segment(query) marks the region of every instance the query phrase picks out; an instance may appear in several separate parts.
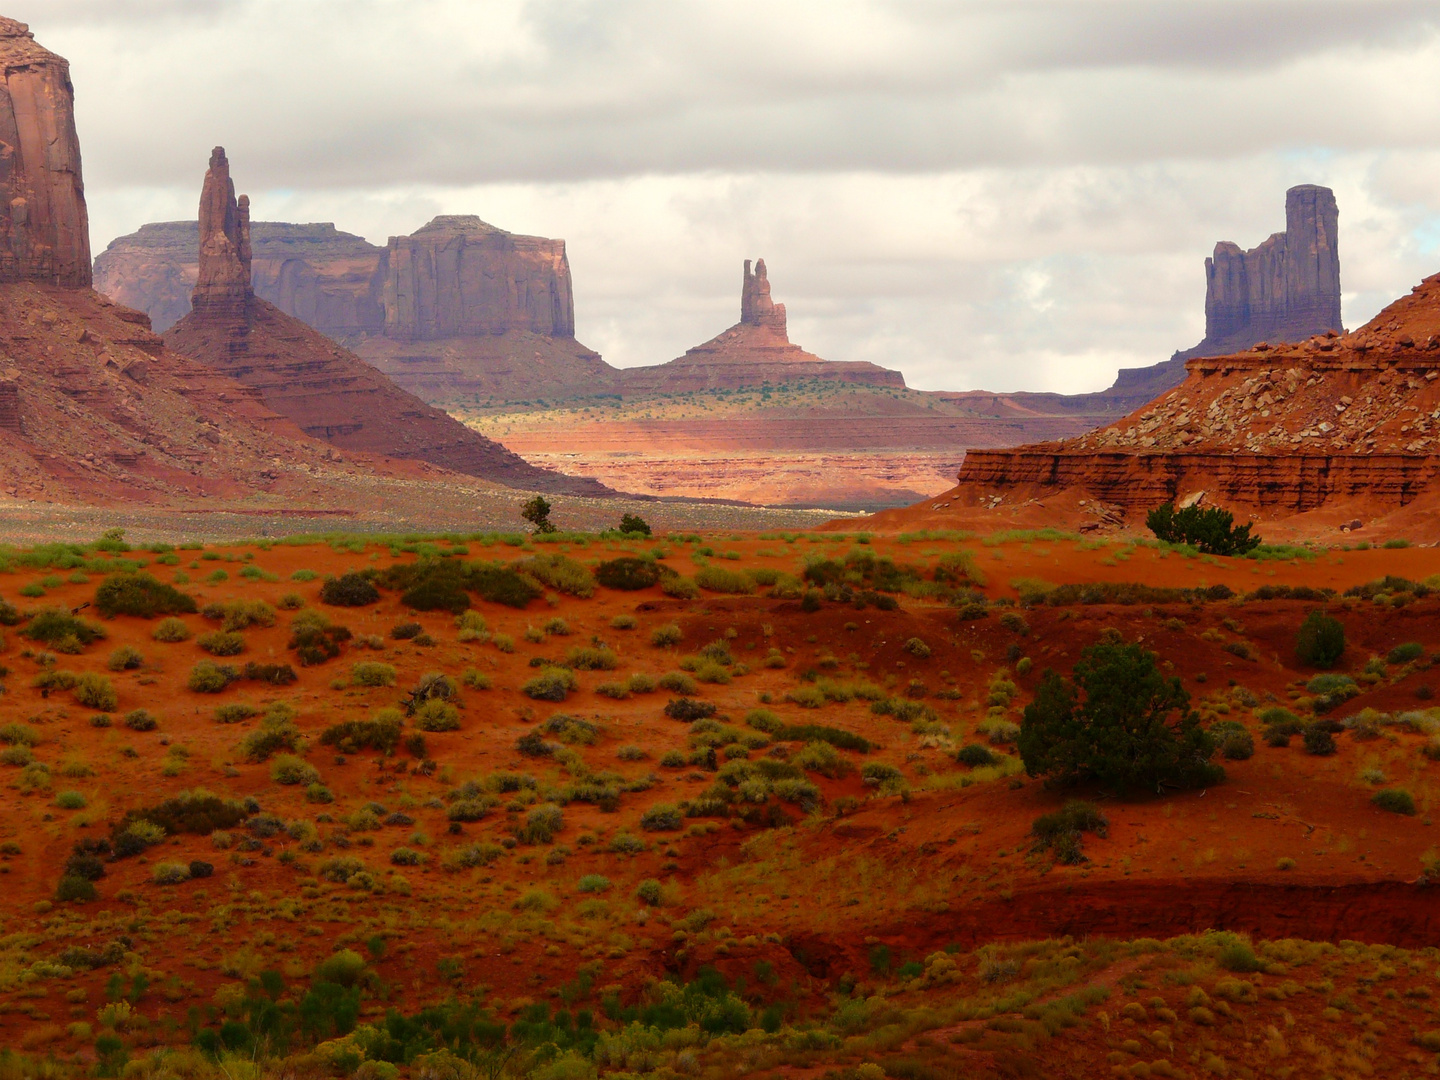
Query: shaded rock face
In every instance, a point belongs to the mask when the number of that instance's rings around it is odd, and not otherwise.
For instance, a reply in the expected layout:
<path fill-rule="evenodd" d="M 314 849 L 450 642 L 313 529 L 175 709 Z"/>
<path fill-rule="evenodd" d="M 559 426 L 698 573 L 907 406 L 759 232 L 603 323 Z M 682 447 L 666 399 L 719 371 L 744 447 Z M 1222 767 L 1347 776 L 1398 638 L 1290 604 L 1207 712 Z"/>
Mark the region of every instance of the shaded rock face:
<path fill-rule="evenodd" d="M 91 283 L 88 217 L 84 194 L 79 143 L 73 116 L 74 93 L 67 61 L 37 44 L 25 23 L 0 17 L 0 281 L 28 280 L 73 287 L 88 287 Z"/>
<path fill-rule="evenodd" d="M 731 389 L 798 382 L 815 379 L 872 386 L 905 387 L 902 373 L 865 362 L 829 362 L 788 341 L 785 306 L 772 301 L 765 260 L 759 259 L 752 273 L 750 260 L 745 262 L 742 282 L 740 322 L 710 340 L 688 350 L 683 356 L 662 365 L 623 369 L 616 373 L 624 394 L 679 393 L 702 390 Z"/>
<path fill-rule="evenodd" d="M 1315 335 L 1299 345 L 1258 343 L 1245 353 L 1188 360 L 1183 385 L 1114 424 L 1068 441 L 969 454 L 959 474 L 962 485 L 976 492 L 1018 487 L 1077 487 L 1124 506 L 1140 510 L 1203 489 L 1216 501 L 1287 511 L 1312 510 L 1337 497 L 1366 497 L 1388 505 L 1403 506 L 1433 486 L 1440 463 L 1440 276 L 1435 274 L 1354 333 Z"/>
<path fill-rule="evenodd" d="M 412 235 L 391 237 L 386 251 L 383 303 L 385 335 L 395 340 L 408 341 L 495 334 L 518 330 L 563 337 L 574 336 L 573 292 L 564 241 L 514 235 L 491 226 L 472 214 L 439 216 Z"/>
<path fill-rule="evenodd" d="M 1206 260 L 1206 334 L 1201 343 L 1179 355 L 1184 358 L 1221 355 L 1244 349 L 1263 341 L 1271 343 L 1300 341 L 1314 334 L 1341 330 L 1338 242 L 1338 210 L 1333 191 L 1316 185 L 1301 185 L 1286 192 L 1286 231 L 1272 235 L 1256 248 L 1246 252 L 1230 241 L 1217 244 L 1212 257 Z"/>
<path fill-rule="evenodd" d="M 223 148 L 215 148 L 205 178 L 197 236 L 199 243 L 197 280 L 192 296 L 192 311 L 166 332 L 165 342 L 178 352 L 197 359 L 259 392 L 266 405 L 310 435 L 345 449 L 423 461 L 511 486 L 572 494 L 603 495 L 611 492 L 594 480 L 579 480 L 531 466 L 521 458 L 394 385 L 370 365 L 309 326 L 255 295 L 250 283 L 252 258 L 247 199 L 235 196 Z"/>

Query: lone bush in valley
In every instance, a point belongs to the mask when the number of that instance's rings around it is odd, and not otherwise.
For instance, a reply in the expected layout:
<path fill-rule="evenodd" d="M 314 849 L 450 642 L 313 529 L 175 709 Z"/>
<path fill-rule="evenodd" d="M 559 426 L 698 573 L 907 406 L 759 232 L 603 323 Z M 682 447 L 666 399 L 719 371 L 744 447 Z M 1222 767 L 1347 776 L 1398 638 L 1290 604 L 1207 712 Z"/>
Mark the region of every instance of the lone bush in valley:
<path fill-rule="evenodd" d="M 546 534 L 556 532 L 556 527 L 550 522 L 549 517 L 552 506 L 543 496 L 537 495 L 522 505 L 521 510 L 521 517 L 532 524 L 536 534 Z"/>
<path fill-rule="evenodd" d="M 1345 651 L 1345 634 L 1343 625 L 1336 619 L 1327 615 L 1322 611 L 1317 609 L 1310 612 L 1302 623 L 1296 639 L 1296 653 L 1300 660 L 1308 666 L 1323 670 L 1332 668 L 1339 662 Z"/>
<path fill-rule="evenodd" d="M 350 571 L 337 578 L 327 578 L 322 585 L 320 592 L 320 599 L 322 603 L 334 606 L 358 607 L 371 605 L 379 601 L 380 595 L 373 581 L 364 573 Z"/>
<path fill-rule="evenodd" d="M 196 613 L 197 607 L 194 598 L 146 573 L 120 573 L 107 576 L 97 588 L 94 603 L 101 615 L 109 619 L 117 615 L 129 615 L 144 618 Z"/>
<path fill-rule="evenodd" d="M 1147 514 L 1146 525 L 1158 539 L 1170 543 L 1190 545 L 1207 554 L 1226 556 L 1244 555 L 1261 545 L 1261 539 L 1250 535 L 1253 522 L 1237 527 L 1230 512 L 1217 507 L 1201 509 L 1197 504 L 1177 511 L 1172 503 L 1166 503 Z"/>
<path fill-rule="evenodd" d="M 648 536 L 652 535 L 652 530 L 649 524 L 642 518 L 637 515 L 627 513 L 622 516 L 619 525 L 619 532 L 627 534 Z"/>
<path fill-rule="evenodd" d="M 595 579 L 601 586 L 612 589 L 626 591 L 635 591 L 651 587 L 658 583 L 660 576 L 659 566 L 652 560 L 630 557 L 624 557 L 599 563 L 594 572 Z"/>
<path fill-rule="evenodd" d="M 1203 729 L 1178 678 L 1166 678 L 1157 668 L 1155 655 L 1136 644 L 1101 642 L 1086 648 L 1074 670 L 1074 685 L 1048 669 L 1041 680 L 1033 703 L 1026 707 L 1017 744 L 1028 775 L 1066 783 L 1090 780 L 1119 789 L 1190 787 L 1218 782 L 1225 770 L 1211 763 L 1217 741 Z M 1085 696 L 1078 700 L 1076 686 Z"/>

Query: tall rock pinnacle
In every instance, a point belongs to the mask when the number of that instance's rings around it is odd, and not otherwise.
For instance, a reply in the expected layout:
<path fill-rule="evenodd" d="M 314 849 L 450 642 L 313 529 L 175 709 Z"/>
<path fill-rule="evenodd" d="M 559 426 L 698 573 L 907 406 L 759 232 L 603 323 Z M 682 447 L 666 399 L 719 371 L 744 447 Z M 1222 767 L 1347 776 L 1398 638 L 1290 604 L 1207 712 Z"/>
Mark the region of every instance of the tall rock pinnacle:
<path fill-rule="evenodd" d="M 248 196 L 236 197 L 224 148 L 214 147 L 205 177 L 199 207 L 199 272 L 192 298 L 193 310 L 206 318 L 243 316 L 248 302 L 253 296 L 251 277 L 251 246 Z"/>
<path fill-rule="evenodd" d="M 741 324 L 768 327 L 788 342 L 785 306 L 772 301 L 765 262 L 763 258 L 757 260 L 753 274 L 750 260 L 745 260 L 741 302 Z"/>
<path fill-rule="evenodd" d="M 1222 355 L 1248 348 L 1258 342 L 1296 342 L 1318 333 L 1341 330 L 1337 205 L 1332 189 L 1313 185 L 1292 187 L 1286 194 L 1286 231 L 1274 234 L 1249 252 L 1228 241 L 1218 243 L 1206 264 L 1206 336 L 1198 346 L 1175 355 L 1177 359 Z"/>
<path fill-rule="evenodd" d="M 91 283 L 90 248 L 79 144 L 74 122 L 74 94 L 67 61 L 37 44 L 25 23 L 0 16 L 0 281 L 32 280 L 74 287 L 88 287 Z"/>

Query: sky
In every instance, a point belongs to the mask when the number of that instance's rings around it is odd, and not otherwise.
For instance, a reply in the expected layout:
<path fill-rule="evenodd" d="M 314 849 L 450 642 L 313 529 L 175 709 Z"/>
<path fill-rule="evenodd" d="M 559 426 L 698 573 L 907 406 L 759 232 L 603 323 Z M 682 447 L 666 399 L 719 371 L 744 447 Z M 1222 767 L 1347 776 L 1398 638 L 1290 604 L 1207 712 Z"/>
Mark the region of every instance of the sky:
<path fill-rule="evenodd" d="M 443 213 L 472 213 L 513 232 L 565 238 L 574 281 L 577 337 L 619 367 L 665 362 L 737 321 L 742 260 L 765 257 L 775 299 L 787 304 L 791 340 L 830 360 L 865 360 L 900 370 L 919 389 L 1096 391 L 1121 368 L 1154 364 L 1203 337 L 1204 259 L 1221 239 L 1250 248 L 1284 226 L 1284 190 L 1298 182 L 1330 185 L 1338 197 L 1344 323 L 1353 329 L 1440 264 L 1440 5 L 1431 2 L 1302 0 L 976 0 L 10 0 L 3 13 L 28 22 L 41 43 L 71 60 L 94 251 L 148 221 L 193 218 L 210 147 L 223 144 L 256 220 L 328 221 L 380 244 Z"/>

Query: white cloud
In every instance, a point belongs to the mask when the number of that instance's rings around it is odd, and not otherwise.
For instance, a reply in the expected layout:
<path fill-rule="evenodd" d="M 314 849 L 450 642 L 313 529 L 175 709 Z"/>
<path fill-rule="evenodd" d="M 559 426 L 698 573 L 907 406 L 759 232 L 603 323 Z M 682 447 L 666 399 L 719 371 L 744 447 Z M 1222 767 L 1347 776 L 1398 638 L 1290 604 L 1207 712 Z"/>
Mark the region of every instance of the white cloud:
<path fill-rule="evenodd" d="M 192 216 L 209 147 L 223 142 L 259 219 L 326 220 L 380 242 L 441 212 L 472 212 L 513 231 L 566 237 L 576 281 L 578 337 L 621 365 L 664 361 L 734 321 L 741 258 L 764 255 L 796 341 L 826 357 L 884 362 L 923 387 L 1090 390 L 1109 384 L 1117 367 L 1149 364 L 1197 341 L 1203 329 L 1203 258 L 1220 238 L 1252 246 L 1283 225 L 1283 189 L 1301 181 L 1333 185 L 1339 202 L 1346 323 L 1356 325 L 1440 262 L 1440 42 L 1433 3 L 1217 0 L 1093 3 L 748 2 L 449 0 L 13 0 L 11 13 L 72 62 L 96 248 L 145 221 Z"/>

